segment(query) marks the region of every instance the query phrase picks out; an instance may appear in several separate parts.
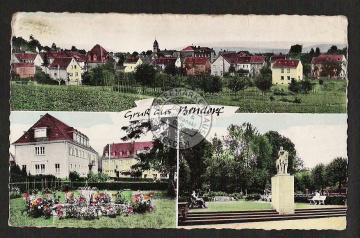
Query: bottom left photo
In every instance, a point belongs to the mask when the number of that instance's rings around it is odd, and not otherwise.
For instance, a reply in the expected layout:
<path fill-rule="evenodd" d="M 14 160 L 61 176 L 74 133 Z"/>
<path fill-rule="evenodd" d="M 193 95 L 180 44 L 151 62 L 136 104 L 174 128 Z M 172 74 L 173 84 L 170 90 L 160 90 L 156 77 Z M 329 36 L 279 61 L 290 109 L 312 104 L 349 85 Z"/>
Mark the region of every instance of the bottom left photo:
<path fill-rule="evenodd" d="M 177 213 L 176 208 L 176 174 L 177 164 L 176 149 L 166 147 L 153 136 L 146 123 L 131 123 L 119 119 L 116 113 L 66 112 L 22 112 L 12 111 L 10 117 L 11 127 L 9 159 L 10 164 L 9 195 L 9 225 L 15 227 L 64 227 L 87 228 L 176 228 Z"/>

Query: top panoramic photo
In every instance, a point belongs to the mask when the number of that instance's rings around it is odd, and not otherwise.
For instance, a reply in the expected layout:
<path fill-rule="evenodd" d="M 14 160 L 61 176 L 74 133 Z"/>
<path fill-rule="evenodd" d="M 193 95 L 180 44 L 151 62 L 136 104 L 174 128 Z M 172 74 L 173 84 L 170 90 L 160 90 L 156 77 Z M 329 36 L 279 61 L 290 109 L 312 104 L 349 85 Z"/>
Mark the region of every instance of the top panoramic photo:
<path fill-rule="evenodd" d="M 188 15 L 120 14 L 112 13 L 106 14 L 22 12 L 13 15 L 11 44 L 12 50 L 11 63 L 11 96 L 10 103 L 12 111 L 96 111 L 119 112 L 135 107 L 135 100 L 154 98 L 173 88 L 188 88 L 200 94 L 209 105 L 222 105 L 238 107 L 238 113 L 347 113 L 347 48 L 348 40 L 347 32 L 348 22 L 345 16 L 251 15 Z"/>

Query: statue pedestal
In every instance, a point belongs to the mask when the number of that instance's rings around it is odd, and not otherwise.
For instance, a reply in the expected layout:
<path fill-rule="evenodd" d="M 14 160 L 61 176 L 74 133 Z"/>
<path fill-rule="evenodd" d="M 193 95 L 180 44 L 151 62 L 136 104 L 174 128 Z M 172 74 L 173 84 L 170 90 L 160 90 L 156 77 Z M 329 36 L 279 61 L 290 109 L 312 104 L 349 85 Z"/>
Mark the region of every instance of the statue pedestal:
<path fill-rule="evenodd" d="M 294 214 L 295 212 L 294 195 L 294 176 L 293 176 L 289 174 L 278 174 L 271 178 L 271 183 L 272 191 L 271 189 L 272 197 L 272 209 L 275 209 L 281 215 L 290 214 Z"/>

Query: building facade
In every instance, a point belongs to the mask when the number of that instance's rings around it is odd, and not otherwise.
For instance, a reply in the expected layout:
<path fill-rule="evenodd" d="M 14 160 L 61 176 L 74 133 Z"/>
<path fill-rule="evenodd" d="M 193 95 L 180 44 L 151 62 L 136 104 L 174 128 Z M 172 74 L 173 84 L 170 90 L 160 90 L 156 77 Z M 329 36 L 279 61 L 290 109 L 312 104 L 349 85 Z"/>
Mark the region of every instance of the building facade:
<path fill-rule="evenodd" d="M 72 57 L 69 57 L 65 58 L 56 58 L 48 68 L 49 77 L 55 80 L 64 80 L 66 85 L 81 85 L 82 83 L 82 70 L 80 66 L 76 60 Z"/>
<path fill-rule="evenodd" d="M 312 60 L 311 65 L 311 72 L 313 77 L 320 78 L 322 74 L 325 77 L 333 77 L 338 78 L 336 77 L 342 78 L 346 77 L 347 73 L 347 61 L 344 55 L 331 55 L 323 54 L 318 57 L 314 57 Z M 329 71 L 326 76 L 322 73 L 324 69 L 324 67 L 328 67 L 334 69 Z"/>
<path fill-rule="evenodd" d="M 139 162 L 138 158 L 139 154 L 148 153 L 150 152 L 151 148 L 153 148 L 153 142 L 125 142 L 121 143 L 115 143 L 106 145 L 103 150 L 103 155 L 101 161 L 101 168 L 102 172 L 106 174 L 110 177 L 131 177 L 132 166 L 138 164 Z M 167 173 L 157 171 L 153 169 L 142 171 L 141 178 L 149 178 L 156 179 L 167 178 Z"/>
<path fill-rule="evenodd" d="M 90 145 L 88 137 L 79 131 L 72 127 L 67 125 L 49 114 L 45 114 L 27 131 L 16 141 L 14 142 L 16 163 L 22 168 L 32 175 L 45 174 L 50 174 L 60 178 L 68 177 L 71 171 L 77 171 L 83 178 L 91 171 L 97 174 L 98 168 L 98 154 Z"/>
<path fill-rule="evenodd" d="M 278 59 L 274 64 L 272 68 L 272 83 L 275 84 L 290 84 L 292 79 L 293 79 L 297 81 L 302 81 L 303 79 L 303 69 L 302 64 L 300 60 L 290 60 Z"/>

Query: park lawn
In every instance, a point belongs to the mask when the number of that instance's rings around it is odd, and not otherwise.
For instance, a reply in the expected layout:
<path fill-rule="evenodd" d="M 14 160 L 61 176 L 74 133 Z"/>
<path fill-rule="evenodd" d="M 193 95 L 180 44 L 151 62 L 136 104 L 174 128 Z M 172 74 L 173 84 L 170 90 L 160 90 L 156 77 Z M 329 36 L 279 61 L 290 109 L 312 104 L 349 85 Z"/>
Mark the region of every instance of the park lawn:
<path fill-rule="evenodd" d="M 10 210 L 9 225 L 16 227 L 63 227 L 84 228 L 88 227 L 95 228 L 100 228 L 104 227 L 113 228 L 176 228 L 176 203 L 175 199 L 171 198 L 166 195 L 166 191 L 154 191 L 155 193 L 153 200 L 155 207 L 154 213 L 136 214 L 126 217 L 122 215 L 115 218 L 104 217 L 100 216 L 100 219 L 90 220 L 83 220 L 85 219 L 78 220 L 74 218 L 68 218 L 59 220 L 56 216 L 49 219 L 46 219 L 42 217 L 36 218 L 29 217 L 26 212 L 22 213 L 21 211 L 25 208 L 25 202 L 22 198 L 12 199 L 10 201 Z M 60 203 L 64 203 L 65 192 L 57 193 L 60 197 Z M 130 193 L 135 194 L 137 191 L 127 191 L 124 193 Z M 78 196 L 78 192 L 74 191 L 75 198 Z M 110 193 L 116 193 L 116 191 L 110 191 Z M 142 191 L 145 194 L 149 191 Z"/>
<path fill-rule="evenodd" d="M 246 211 L 267 210 L 271 210 L 271 203 L 267 202 L 242 201 L 234 201 L 230 202 L 206 202 L 206 204 L 208 208 L 206 209 L 192 209 L 189 211 L 194 212 L 218 212 L 223 211 L 221 212 L 236 211 Z M 321 208 L 338 207 L 340 206 L 322 205 L 311 205 L 308 203 L 295 203 L 295 209 L 302 209 Z"/>
<path fill-rule="evenodd" d="M 236 112 L 250 113 L 346 113 L 346 97 L 347 80 L 324 80 L 321 86 L 318 80 L 313 80 L 313 90 L 307 94 L 296 93 L 296 94 L 289 92 L 287 85 L 273 85 L 270 91 L 263 93 L 255 87 L 250 87 L 236 93 L 230 92 L 227 88 L 223 88 L 222 92 L 213 94 L 205 93 L 204 97 L 208 104 L 217 105 L 237 106 L 240 109 Z M 151 92 L 150 88 L 146 91 L 148 95 L 135 94 L 112 91 L 111 87 L 82 86 L 34 85 L 23 85 L 11 83 L 11 110 L 20 110 L 85 111 L 120 111 L 135 107 L 134 101 L 155 96 Z M 286 95 L 274 95 L 274 89 L 282 89 Z M 295 99 L 301 100 L 296 104 Z"/>

